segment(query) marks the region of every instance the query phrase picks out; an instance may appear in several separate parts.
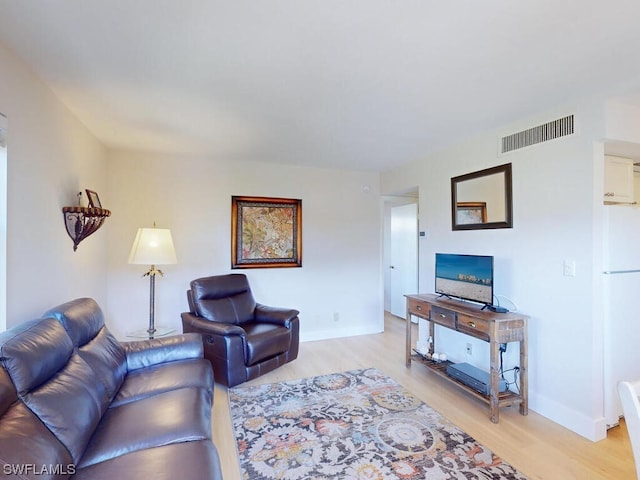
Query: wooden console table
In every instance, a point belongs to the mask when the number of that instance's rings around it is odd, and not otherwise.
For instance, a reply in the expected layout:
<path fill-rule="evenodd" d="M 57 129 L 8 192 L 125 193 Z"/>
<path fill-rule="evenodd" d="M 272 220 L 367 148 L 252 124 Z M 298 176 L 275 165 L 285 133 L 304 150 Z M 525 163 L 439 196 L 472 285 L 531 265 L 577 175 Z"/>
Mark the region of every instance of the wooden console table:
<path fill-rule="evenodd" d="M 499 407 L 518 403 L 521 415 L 528 415 L 528 389 L 527 316 L 515 313 L 494 313 L 490 311 L 482 310 L 480 306 L 446 298 L 433 294 L 407 295 L 406 322 L 406 365 L 410 366 L 412 360 L 418 361 L 430 368 L 437 374 L 482 400 L 490 405 L 490 418 L 493 423 L 499 423 Z M 412 315 L 429 321 L 429 334 L 433 341 L 429 346 L 429 353 L 434 354 L 436 324 L 485 341 L 490 342 L 490 394 L 484 395 L 446 374 L 446 365 L 452 362 L 434 362 L 412 352 L 411 319 Z M 499 393 L 499 381 L 500 343 L 519 342 L 520 352 L 520 394 L 509 391 Z"/>

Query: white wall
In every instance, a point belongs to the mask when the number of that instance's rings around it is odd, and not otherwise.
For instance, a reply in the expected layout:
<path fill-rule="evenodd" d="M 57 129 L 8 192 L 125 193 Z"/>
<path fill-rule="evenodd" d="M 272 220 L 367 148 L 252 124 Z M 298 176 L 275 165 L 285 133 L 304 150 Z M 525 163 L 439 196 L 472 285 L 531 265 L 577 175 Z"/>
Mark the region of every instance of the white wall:
<path fill-rule="evenodd" d="M 591 439 L 599 439 L 605 435 L 602 399 L 602 322 L 594 312 L 594 248 L 594 234 L 594 138 L 601 138 L 604 132 L 601 102 L 591 102 L 574 109 L 563 109 L 519 122 L 500 131 L 492 132 L 382 175 L 382 193 L 397 191 L 420 180 L 420 223 L 427 236 L 420 241 L 420 284 L 423 291 L 433 291 L 434 252 L 443 252 L 493 255 L 495 259 L 494 293 L 512 299 L 522 312 L 529 315 L 529 382 L 530 408 Z M 451 231 L 450 177 L 509 162 L 513 165 L 513 185 L 514 229 Z M 579 134 L 501 156 L 497 154 L 498 138 L 563 116 L 568 111 L 575 111 L 579 124 Z M 488 370 L 488 344 L 474 340 L 473 357 L 468 359 L 465 346 L 469 339 L 453 332 L 443 331 L 436 350 L 447 352 L 454 361 L 468 361 Z M 564 259 L 576 260 L 576 277 L 563 276 Z M 507 368 L 517 364 L 517 345 L 513 343 L 505 357 Z M 501 298 L 501 304 L 513 308 L 505 298 Z"/>
<path fill-rule="evenodd" d="M 619 99 L 607 101 L 605 107 L 606 129 L 606 137 L 607 141 L 619 141 L 640 144 L 640 108 L 634 105 L 630 105 Z"/>
<path fill-rule="evenodd" d="M 301 338 L 307 340 L 382 331 L 383 315 L 381 272 L 381 221 L 379 193 L 379 174 L 353 171 L 330 170 L 269 164 L 116 152 L 110 153 L 108 193 L 113 211 L 109 232 L 108 317 L 112 331 L 121 338 L 129 331 L 146 327 L 148 322 L 149 282 L 141 277 L 145 267 L 127 264 L 127 258 L 137 228 L 154 224 L 171 229 L 179 263 L 162 267 L 165 275 L 156 280 L 156 324 L 181 329 L 180 314 L 187 309 L 185 292 L 191 280 L 203 276 L 231 273 L 247 273 L 257 302 L 269 305 L 298 308 L 301 312 Z M 230 270 L 230 245 L 231 195 L 302 198 L 303 268 L 279 268 Z M 370 187 L 367 193 L 362 192 L 365 185 Z"/>
<path fill-rule="evenodd" d="M 109 197 L 106 193 L 106 151 L 90 132 L 78 121 L 41 81 L 0 44 L 0 111 L 8 117 L 7 160 L 8 164 L 7 221 L 7 327 L 38 317 L 47 309 L 75 297 L 90 296 L 106 304 L 106 232 L 109 223 L 83 243 L 75 254 L 64 226 L 61 208 L 66 205 L 75 205 L 76 192 L 89 188 L 100 192 L 105 207 L 109 208 Z"/>

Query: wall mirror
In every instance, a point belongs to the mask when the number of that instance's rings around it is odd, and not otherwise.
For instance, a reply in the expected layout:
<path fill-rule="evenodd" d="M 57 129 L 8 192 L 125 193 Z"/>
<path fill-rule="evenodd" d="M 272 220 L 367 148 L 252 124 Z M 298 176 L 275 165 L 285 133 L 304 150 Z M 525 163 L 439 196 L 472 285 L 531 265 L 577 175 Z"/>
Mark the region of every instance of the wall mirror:
<path fill-rule="evenodd" d="M 463 230 L 512 228 L 512 169 L 510 163 L 451 178 L 452 220 L 452 230 Z"/>

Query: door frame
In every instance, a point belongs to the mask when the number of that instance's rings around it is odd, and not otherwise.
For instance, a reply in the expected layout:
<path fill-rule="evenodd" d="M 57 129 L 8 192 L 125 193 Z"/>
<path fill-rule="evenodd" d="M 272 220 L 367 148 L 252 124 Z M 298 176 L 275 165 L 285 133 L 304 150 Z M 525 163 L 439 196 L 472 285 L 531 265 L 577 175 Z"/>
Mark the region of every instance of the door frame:
<path fill-rule="evenodd" d="M 382 196 L 383 209 L 383 242 L 382 263 L 383 303 L 385 311 L 390 311 L 390 287 L 391 273 L 389 268 L 391 247 L 390 243 L 391 239 L 390 231 L 391 207 L 401 206 L 408 204 L 416 204 L 417 208 L 417 212 L 418 232 L 420 229 L 420 212 L 419 191 L 418 186 L 404 191 L 393 194 Z M 419 292 L 420 244 L 416 238 L 417 245 L 416 254 L 416 266 L 418 274 L 416 280 Z"/>

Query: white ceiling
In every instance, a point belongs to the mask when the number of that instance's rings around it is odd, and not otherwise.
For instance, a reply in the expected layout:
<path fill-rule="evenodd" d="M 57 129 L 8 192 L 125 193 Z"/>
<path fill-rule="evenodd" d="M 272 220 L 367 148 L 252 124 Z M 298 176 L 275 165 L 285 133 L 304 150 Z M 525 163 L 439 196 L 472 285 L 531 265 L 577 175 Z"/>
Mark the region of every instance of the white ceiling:
<path fill-rule="evenodd" d="M 115 148 L 204 155 L 212 157 L 382 171 L 410 161 L 481 132 L 558 105 L 569 105 L 588 95 L 622 95 L 640 89 L 640 1 L 634 0 L 175 0 L 0 0 L 0 41 L 31 67 L 103 143 Z"/>

